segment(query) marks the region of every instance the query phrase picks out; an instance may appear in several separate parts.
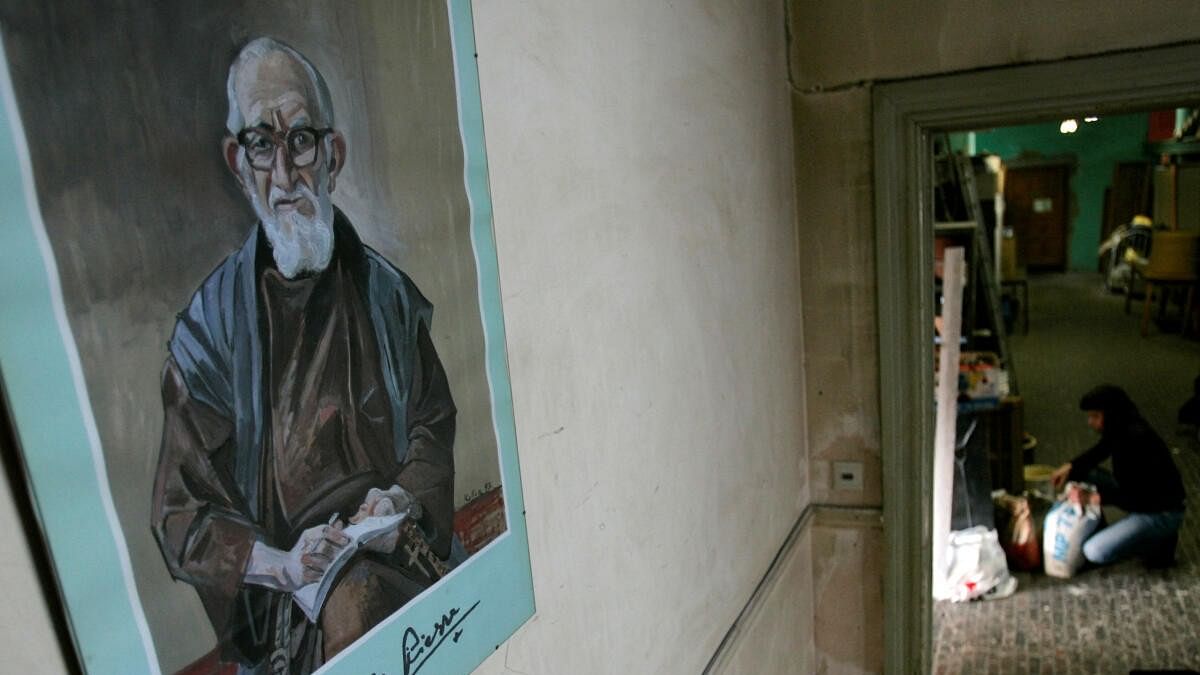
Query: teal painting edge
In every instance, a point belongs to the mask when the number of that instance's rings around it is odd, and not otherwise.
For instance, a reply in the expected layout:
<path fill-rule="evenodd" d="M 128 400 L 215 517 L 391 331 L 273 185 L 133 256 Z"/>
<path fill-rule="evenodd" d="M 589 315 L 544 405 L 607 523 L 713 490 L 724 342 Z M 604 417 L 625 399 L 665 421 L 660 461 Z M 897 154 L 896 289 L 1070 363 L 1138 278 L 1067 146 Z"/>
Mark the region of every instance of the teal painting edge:
<path fill-rule="evenodd" d="M 157 658 L 137 597 L 122 533 L 113 508 L 98 441 L 77 356 L 58 288 L 57 268 L 48 248 L 33 185 L 33 177 L 6 54 L 0 78 L 4 108 L 0 109 L 0 194 L 6 215 L 0 223 L 0 374 L 4 378 L 15 434 L 21 450 L 40 527 L 50 553 L 79 661 L 89 673 L 159 673 Z M 6 53 L 0 37 L 0 55 Z"/>
<path fill-rule="evenodd" d="M 360 642 L 331 660 L 321 672 L 333 674 L 380 673 L 414 675 L 420 667 L 434 673 L 468 673 L 504 643 L 534 612 L 535 608 L 516 437 L 487 166 L 472 14 L 469 0 L 448 0 L 464 161 L 464 175 L 471 215 L 471 235 L 476 261 L 481 319 L 484 325 L 486 361 L 494 425 L 499 451 L 508 530 L 448 577 L 370 631 Z M 434 641 L 437 650 L 410 661 L 408 647 L 427 636 Z"/>
<path fill-rule="evenodd" d="M 526 539 L 526 528 L 510 377 L 508 367 L 504 320 L 485 145 L 485 141 L 470 0 L 451 0 L 449 4 L 459 96 L 460 124 L 463 137 L 466 181 L 471 209 L 471 229 L 479 282 L 479 296 L 486 343 L 488 375 L 492 398 L 493 419 L 500 449 L 506 504 L 510 504 L 509 521 L 510 530 Z"/>
<path fill-rule="evenodd" d="M 507 358 L 507 345 L 485 145 L 485 138 L 471 5 L 470 0 L 450 0 L 449 5 L 456 72 L 461 129 L 463 135 L 466 179 L 472 215 L 472 240 L 475 248 L 480 290 L 480 302 L 485 328 L 487 359 L 493 404 L 493 417 L 501 453 L 501 467 L 504 481 L 509 530 L 513 539 L 513 565 L 516 571 L 524 571 L 524 581 L 520 586 L 528 589 L 528 601 L 514 606 L 528 605 L 527 613 L 513 626 L 513 630 L 532 615 L 535 607 L 530 566 L 524 500 L 520 472 L 511 384 Z"/>

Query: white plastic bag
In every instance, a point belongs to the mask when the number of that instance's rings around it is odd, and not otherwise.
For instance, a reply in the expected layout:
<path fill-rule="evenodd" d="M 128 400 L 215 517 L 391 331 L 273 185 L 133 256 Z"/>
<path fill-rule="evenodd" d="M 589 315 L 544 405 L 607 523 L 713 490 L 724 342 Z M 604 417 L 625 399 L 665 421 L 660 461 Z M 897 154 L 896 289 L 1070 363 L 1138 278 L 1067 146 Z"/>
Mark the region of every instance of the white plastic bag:
<path fill-rule="evenodd" d="M 1068 482 L 1060 499 L 1047 513 L 1043 530 L 1043 550 L 1044 570 L 1047 575 L 1062 578 L 1069 578 L 1077 572 L 1085 561 L 1082 551 L 1083 542 L 1098 529 L 1101 513 L 1100 496 L 1095 487 L 1086 483 Z"/>
<path fill-rule="evenodd" d="M 996 530 L 981 525 L 964 530 L 950 532 L 947 548 L 947 585 L 948 599 L 959 602 L 985 597 L 992 598 L 1005 597 L 1015 590 L 1016 580 L 1009 574 L 1005 554 L 1000 545 Z"/>

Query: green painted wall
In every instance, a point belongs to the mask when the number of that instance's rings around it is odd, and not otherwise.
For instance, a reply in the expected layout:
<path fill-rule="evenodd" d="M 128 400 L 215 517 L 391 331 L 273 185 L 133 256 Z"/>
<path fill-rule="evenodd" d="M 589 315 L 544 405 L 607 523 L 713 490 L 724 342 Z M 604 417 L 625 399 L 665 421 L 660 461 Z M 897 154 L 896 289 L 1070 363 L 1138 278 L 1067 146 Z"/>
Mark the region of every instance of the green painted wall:
<path fill-rule="evenodd" d="M 952 132 L 948 134 L 951 151 L 969 154 L 974 154 L 975 132 Z"/>
<path fill-rule="evenodd" d="M 1072 270 L 1095 270 L 1097 266 L 1097 251 L 1103 217 L 1105 189 L 1110 185 L 1116 162 L 1151 158 L 1143 151 L 1148 125 L 1148 113 L 1127 115 L 1104 117 L 1095 122 L 1085 124 L 1080 117 L 1078 132 L 1065 135 L 1058 130 L 1061 120 L 1045 123 L 1016 126 L 976 132 L 975 142 L 976 152 L 997 154 L 1007 161 L 1023 155 L 1059 156 L 1073 155 L 1078 165 L 1070 180 L 1074 209 L 1072 215 L 1067 267 Z"/>

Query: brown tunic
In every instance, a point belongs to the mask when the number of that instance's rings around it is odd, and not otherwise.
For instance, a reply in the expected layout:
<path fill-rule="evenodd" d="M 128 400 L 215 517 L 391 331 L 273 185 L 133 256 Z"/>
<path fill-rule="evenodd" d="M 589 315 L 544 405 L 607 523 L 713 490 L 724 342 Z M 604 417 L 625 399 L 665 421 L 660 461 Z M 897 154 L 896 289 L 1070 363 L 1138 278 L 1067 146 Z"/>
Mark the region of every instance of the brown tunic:
<path fill-rule="evenodd" d="M 391 482 L 393 475 L 379 475 L 375 467 L 387 466 L 391 447 L 391 418 L 371 324 L 352 286 L 335 259 L 328 274 L 289 280 L 270 267 L 260 277 L 261 314 L 266 324 L 264 329 L 270 415 L 270 438 L 264 458 L 263 494 L 273 495 L 266 514 L 276 522 L 275 532 L 286 536 L 276 546 L 292 540 L 304 529 L 327 521 L 331 508 L 343 508 L 342 517 L 352 516 L 369 488 Z"/>
<path fill-rule="evenodd" d="M 454 408 L 443 372 L 425 326 L 419 328 L 407 410 L 408 456 L 400 464 L 394 451 L 391 406 L 370 315 L 346 255 L 337 253 L 323 273 L 290 281 L 266 264 L 258 274 L 259 317 L 263 348 L 263 397 L 267 420 L 261 460 L 259 518 L 253 523 L 230 472 L 234 424 L 189 394 L 177 363 L 169 356 L 163 374 L 165 421 L 155 497 L 155 518 L 164 553 L 174 574 L 195 585 L 216 628 L 226 660 L 260 664 L 273 648 L 279 602 L 290 602 L 290 596 L 242 583 L 250 552 L 255 540 L 288 551 L 304 529 L 327 522 L 334 513 L 345 519 L 355 513 L 371 487 L 403 486 L 421 502 L 424 513 L 419 523 L 439 556 L 447 556 L 452 514 Z M 292 672 L 308 672 L 396 610 L 433 581 L 422 568 L 409 566 L 401 545 L 391 555 L 363 552 L 343 571 L 317 626 L 305 623 L 302 612 L 291 612 Z"/>

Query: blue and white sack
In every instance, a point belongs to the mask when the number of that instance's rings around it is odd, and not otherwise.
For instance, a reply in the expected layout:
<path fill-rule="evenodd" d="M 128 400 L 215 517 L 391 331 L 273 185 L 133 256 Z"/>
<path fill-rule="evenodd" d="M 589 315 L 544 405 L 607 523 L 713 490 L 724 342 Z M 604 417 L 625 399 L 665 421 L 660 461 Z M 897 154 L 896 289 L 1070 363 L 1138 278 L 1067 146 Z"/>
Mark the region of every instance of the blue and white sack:
<path fill-rule="evenodd" d="M 1098 529 L 1101 516 L 1100 496 L 1095 487 L 1087 483 L 1069 482 L 1058 500 L 1046 515 L 1043 530 L 1043 550 L 1044 570 L 1047 575 L 1062 578 L 1070 578 L 1081 568 L 1085 560 L 1082 551 L 1083 543 Z"/>

